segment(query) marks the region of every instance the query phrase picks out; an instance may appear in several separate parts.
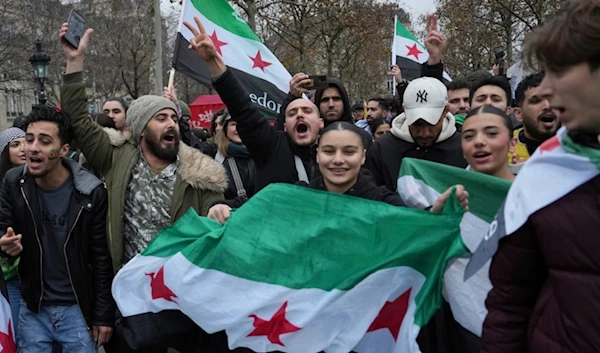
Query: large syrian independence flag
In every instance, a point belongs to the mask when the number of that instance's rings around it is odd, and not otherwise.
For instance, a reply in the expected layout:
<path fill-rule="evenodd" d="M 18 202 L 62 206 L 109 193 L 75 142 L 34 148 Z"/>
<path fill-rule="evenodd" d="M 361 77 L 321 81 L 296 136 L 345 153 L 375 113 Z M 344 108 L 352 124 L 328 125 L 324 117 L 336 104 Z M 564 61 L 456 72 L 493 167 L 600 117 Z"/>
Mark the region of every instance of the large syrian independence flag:
<path fill-rule="evenodd" d="M 192 209 L 172 226 L 160 232 L 145 250 L 122 268 L 114 279 L 112 292 L 124 319 L 179 309 L 208 333 L 226 331 L 230 348 L 246 347 L 258 352 L 278 351 L 303 353 L 310 352 L 346 353 L 352 350 L 361 353 L 392 352 L 403 353 L 420 352 L 415 337 L 441 304 L 443 272 L 449 259 L 467 253 L 459 235 L 459 225 L 463 212 L 455 198 L 450 199 L 443 213 L 436 214 L 348 196 L 323 192 L 286 184 L 271 184 L 233 213 L 225 225 L 200 217 Z"/>
<path fill-rule="evenodd" d="M 392 46 L 392 62 L 399 66 L 401 70 L 403 79 L 410 81 L 421 77 L 421 64 L 425 63 L 428 59 L 429 55 L 426 49 L 406 27 L 395 16 L 395 34 Z M 448 81 L 452 81 L 448 73 L 444 71 L 443 76 L 444 80 Z"/>
<path fill-rule="evenodd" d="M 249 99 L 259 106 L 264 116 L 274 120 L 279 114 L 283 102 L 289 90 L 290 74 L 237 13 L 225 0 L 184 0 L 179 24 L 173 63 L 173 67 L 178 71 L 190 77 L 206 87 L 212 88 L 212 77 L 205 62 L 198 58 L 194 52 L 188 49 L 189 43 L 193 35 L 183 24 L 183 20 L 194 24 L 194 17 L 199 17 L 226 65 L 233 69 L 238 77 L 250 94 Z"/>
<path fill-rule="evenodd" d="M 15 324 L 13 321 L 11 309 L 8 300 L 8 294 L 2 271 L 0 271 L 0 311 L 0 353 L 16 353 L 17 350 L 15 338 Z"/>
<path fill-rule="evenodd" d="M 402 162 L 397 188 L 398 192 L 408 206 L 422 209 L 433 205 L 434 201 L 446 190 L 453 185 L 462 184 L 469 193 L 469 206 L 470 212 L 464 214 L 461 224 L 461 234 L 463 241 L 472 253 L 477 247 L 488 232 L 490 225 L 505 199 L 511 183 L 505 180 L 473 171 L 428 161 L 410 158 L 404 158 Z M 476 275 L 465 282 L 464 274 L 468 259 L 453 259 L 444 276 L 445 296 L 449 302 L 455 318 L 462 326 L 477 335 L 481 336 L 482 325 L 486 315 L 485 300 L 491 287 L 488 273 L 490 260 L 478 271 Z"/>

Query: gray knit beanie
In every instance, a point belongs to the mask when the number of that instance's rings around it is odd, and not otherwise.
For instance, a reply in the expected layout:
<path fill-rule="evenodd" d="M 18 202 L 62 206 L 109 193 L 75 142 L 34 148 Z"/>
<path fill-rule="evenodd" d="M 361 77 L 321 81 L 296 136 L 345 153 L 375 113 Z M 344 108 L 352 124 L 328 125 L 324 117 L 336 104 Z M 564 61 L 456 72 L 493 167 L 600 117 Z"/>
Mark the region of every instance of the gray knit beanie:
<path fill-rule="evenodd" d="M 12 127 L 5 130 L 0 133 L 0 153 L 2 153 L 7 146 L 14 140 L 18 138 L 21 138 L 26 136 L 25 132 L 19 128 L 13 127 Z"/>
<path fill-rule="evenodd" d="M 177 112 L 176 105 L 165 97 L 153 95 L 145 95 L 134 100 L 129 107 L 127 111 L 126 124 L 133 136 L 134 140 L 138 143 L 140 142 L 140 138 L 143 131 L 148 123 L 156 113 L 164 109 L 171 109 L 175 112 Z"/>

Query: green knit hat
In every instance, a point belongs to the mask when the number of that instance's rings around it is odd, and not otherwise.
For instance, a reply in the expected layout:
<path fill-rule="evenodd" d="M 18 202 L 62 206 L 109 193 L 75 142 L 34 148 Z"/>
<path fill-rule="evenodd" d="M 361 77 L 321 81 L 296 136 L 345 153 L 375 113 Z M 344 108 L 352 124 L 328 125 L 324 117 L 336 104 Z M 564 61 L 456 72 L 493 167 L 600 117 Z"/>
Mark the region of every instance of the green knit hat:
<path fill-rule="evenodd" d="M 181 111 L 182 118 L 183 116 L 187 116 L 191 118 L 191 111 L 189 107 L 186 103 L 181 100 L 178 101 Z"/>

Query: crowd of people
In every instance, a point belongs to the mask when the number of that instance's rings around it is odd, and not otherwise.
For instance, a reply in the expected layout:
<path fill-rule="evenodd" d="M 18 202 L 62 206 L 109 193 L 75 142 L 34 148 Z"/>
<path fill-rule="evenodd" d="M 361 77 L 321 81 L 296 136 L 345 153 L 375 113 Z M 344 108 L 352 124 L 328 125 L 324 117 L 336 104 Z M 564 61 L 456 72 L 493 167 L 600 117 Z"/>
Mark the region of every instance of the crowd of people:
<path fill-rule="evenodd" d="M 422 77 L 407 83 L 397 65 L 392 67 L 398 94 L 393 102 L 378 97 L 352 106 L 343 82 L 330 78 L 326 88 L 310 91 L 308 74 L 295 74 L 278 120 L 272 126 L 251 101 L 242 83 L 224 63 L 201 22 L 184 23 L 194 35 L 189 49 L 208 65 L 215 89 L 228 108 L 216 114 L 209 131 L 189 129 L 190 108 L 178 99 L 174 87 L 165 87 L 163 96 L 145 95 L 129 104 L 117 97 L 106 100 L 99 115 L 90 120 L 84 79 L 85 55 L 93 30 L 88 29 L 76 50 L 63 40 L 68 24 L 60 29 L 66 64 L 61 91 L 61 107 L 35 106 L 30 114 L 0 134 L 0 255 L 19 352 L 96 352 L 101 345 L 108 352 L 165 352 L 169 346 L 183 352 L 252 352 L 245 348 L 229 349 L 224 331 L 210 336 L 198 327 L 184 339 L 134 351 L 114 329 L 120 315 L 111 294 L 112 277 L 122 266 L 145 249 L 160 230 L 171 225 L 190 209 L 225 225 L 232 212 L 270 183 L 285 183 L 407 207 L 396 187 L 403 158 L 415 158 L 449 165 L 513 182 L 539 148 L 552 143 L 561 126 L 571 141 L 567 151 L 584 154 L 600 170 L 600 0 L 570 0 L 555 18 L 534 31 L 526 45 L 526 53 L 540 71 L 523 79 L 513 95 L 508 78 L 481 70 L 444 84 L 442 58 L 449 41 L 437 28 L 437 16 L 429 16 L 425 43 L 430 59 L 422 65 Z M 422 353 L 600 352 L 598 303 L 600 266 L 600 243 L 597 238 L 600 221 L 600 179 L 597 175 L 529 217 L 524 225 L 500 241 L 489 272 L 492 288 L 486 302 L 488 313 L 480 335 L 463 327 L 453 319 L 452 308 L 446 301 L 421 332 L 418 341 Z M 469 190 L 458 184 L 444 192 L 427 211 L 439 213 L 454 194 L 465 211 L 469 210 Z"/>

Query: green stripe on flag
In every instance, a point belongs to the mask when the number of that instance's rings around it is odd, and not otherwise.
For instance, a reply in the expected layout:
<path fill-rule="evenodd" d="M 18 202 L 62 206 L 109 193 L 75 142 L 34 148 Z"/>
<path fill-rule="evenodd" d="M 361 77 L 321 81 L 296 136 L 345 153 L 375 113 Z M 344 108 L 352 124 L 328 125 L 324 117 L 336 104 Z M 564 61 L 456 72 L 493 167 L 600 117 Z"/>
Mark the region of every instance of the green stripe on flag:
<path fill-rule="evenodd" d="M 226 30 L 242 37 L 260 42 L 260 40 L 256 35 L 239 15 L 229 4 L 226 0 L 190 0 L 195 9 L 215 24 Z"/>
<path fill-rule="evenodd" d="M 397 36 L 405 37 L 406 38 L 414 41 L 418 43 L 422 46 L 418 40 L 416 38 L 400 21 L 396 19 L 396 30 L 395 32 Z"/>
<path fill-rule="evenodd" d="M 442 193 L 451 186 L 458 184 L 462 184 L 469 193 L 469 206 L 470 212 L 489 223 L 493 220 L 497 212 L 505 198 L 511 185 L 509 181 L 477 172 L 433 162 L 411 158 L 403 158 L 399 178 L 410 176 L 423 182 L 440 193 Z"/>
<path fill-rule="evenodd" d="M 270 185 L 233 213 L 229 221 L 222 227 L 214 221 L 198 216 L 191 210 L 171 227 L 160 232 L 141 255 L 167 257 L 180 251 L 189 260 L 201 268 L 217 270 L 235 276 L 259 282 L 275 284 L 295 289 L 309 288 L 349 290 L 376 270 L 408 265 L 428 277 L 440 278 L 448 259 L 463 255 L 467 251 L 459 237 L 459 226 L 463 213 L 456 200 L 450 201 L 444 213 L 436 214 L 343 195 L 334 194 L 283 184 Z M 425 285 L 436 287 L 442 285 L 438 280 Z M 341 215 L 345 215 L 343 224 L 337 221 Z"/>

